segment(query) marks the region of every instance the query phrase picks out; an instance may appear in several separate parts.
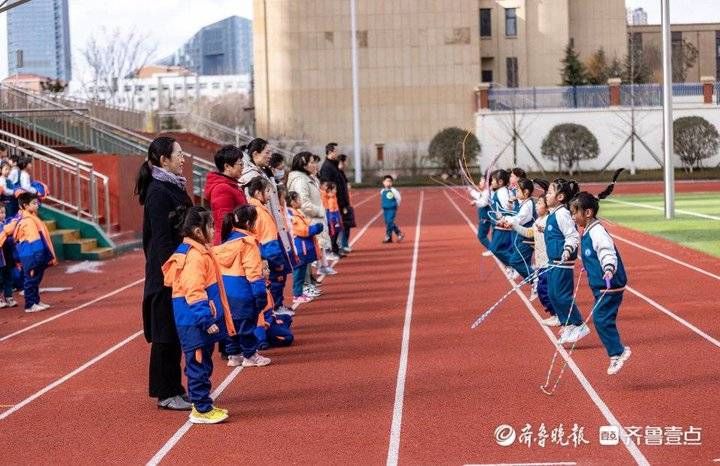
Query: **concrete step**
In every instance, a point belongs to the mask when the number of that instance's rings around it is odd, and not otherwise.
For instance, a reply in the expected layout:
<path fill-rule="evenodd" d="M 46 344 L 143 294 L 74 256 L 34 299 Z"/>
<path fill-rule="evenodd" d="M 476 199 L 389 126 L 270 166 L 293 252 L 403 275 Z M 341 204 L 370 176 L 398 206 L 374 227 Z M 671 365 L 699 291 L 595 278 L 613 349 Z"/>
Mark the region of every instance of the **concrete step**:
<path fill-rule="evenodd" d="M 56 229 L 57 231 L 57 225 L 55 220 L 48 220 L 44 222 L 49 232 L 53 233 Z"/>
<path fill-rule="evenodd" d="M 65 259 L 74 260 L 81 260 L 83 253 L 86 253 L 92 250 L 97 249 L 97 239 L 76 239 L 64 243 Z"/>
<path fill-rule="evenodd" d="M 57 237 L 61 238 L 63 243 L 79 239 L 81 238 L 79 230 L 63 229 L 56 229 L 51 231 L 51 237 Z"/>
<path fill-rule="evenodd" d="M 81 258 L 84 260 L 92 260 L 96 261 L 101 260 L 106 260 L 111 258 L 115 256 L 115 252 L 113 248 L 107 247 L 99 247 L 86 252 L 82 252 Z"/>

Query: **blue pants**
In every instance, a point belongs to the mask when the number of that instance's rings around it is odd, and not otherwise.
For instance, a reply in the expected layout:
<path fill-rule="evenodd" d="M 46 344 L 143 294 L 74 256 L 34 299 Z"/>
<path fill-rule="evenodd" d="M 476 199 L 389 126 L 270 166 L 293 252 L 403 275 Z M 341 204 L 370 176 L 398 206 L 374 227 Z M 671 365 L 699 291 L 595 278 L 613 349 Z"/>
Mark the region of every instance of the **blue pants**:
<path fill-rule="evenodd" d="M 610 357 L 622 355 L 625 346 L 622 344 L 616 324 L 616 320 L 619 308 L 622 301 L 624 292 L 607 293 L 602 297 L 602 290 L 592 290 L 595 300 L 596 305 L 593 315 L 593 320 L 598 334 Z M 601 300 L 599 304 L 597 300 Z"/>
<path fill-rule="evenodd" d="M 228 355 L 237 355 L 241 353 L 244 357 L 249 358 L 254 355 L 257 350 L 258 344 L 257 338 L 255 334 L 259 312 L 254 315 L 256 316 L 245 319 L 233 319 L 234 326 L 236 330 L 236 335 L 228 337 L 226 341 L 225 349 Z"/>
<path fill-rule="evenodd" d="M 541 269 L 539 273 L 541 273 L 538 278 L 537 290 L 538 298 L 540 302 L 544 307 L 546 311 L 550 313 L 551 315 L 555 315 L 555 311 L 553 310 L 549 295 L 548 284 L 548 273 L 542 273 L 544 269 Z"/>
<path fill-rule="evenodd" d="M 533 252 L 533 247 L 527 243 L 523 242 L 522 238 L 517 235 L 517 233 L 513 233 L 513 248 L 510 257 L 509 265 L 519 273 L 522 277 L 524 279 L 532 274 L 532 269 L 531 264 Z"/>
<path fill-rule="evenodd" d="M 398 236 L 401 232 L 395 223 L 396 214 L 398 209 L 383 209 L 384 219 L 386 226 L 386 236 L 390 238 L 394 232 Z"/>
<path fill-rule="evenodd" d="M 339 240 L 340 240 L 340 247 L 343 248 L 349 248 L 350 228 L 345 227 L 342 231 L 341 229 Z"/>
<path fill-rule="evenodd" d="M 489 248 L 493 253 L 504 265 L 508 266 L 510 263 L 510 255 L 513 249 L 512 242 L 512 231 L 493 229 L 492 237 Z"/>
<path fill-rule="evenodd" d="M 0 279 L 2 282 L 2 287 L 3 295 L 6 299 L 13 296 L 13 290 L 12 269 L 8 265 L 4 267 L 0 268 Z"/>
<path fill-rule="evenodd" d="M 287 274 L 270 271 L 269 279 L 270 283 L 270 292 L 274 302 L 276 309 L 284 304 L 283 302 L 284 296 L 284 291 Z"/>
<path fill-rule="evenodd" d="M 573 269 L 567 268 L 555 267 L 547 272 L 549 295 L 551 305 L 563 326 L 567 323 L 569 325 L 581 325 L 583 320 L 577 305 L 573 302 L 574 280 Z"/>
<path fill-rule="evenodd" d="M 195 350 L 185 352 L 185 372 L 188 382 L 188 395 L 196 410 L 201 413 L 205 413 L 211 410 L 213 406 L 213 401 L 210 396 L 211 384 L 210 380 L 213 370 L 212 356 L 214 345 L 212 344 L 200 348 L 201 358 L 200 362 L 197 361 L 197 355 Z"/>
<path fill-rule="evenodd" d="M 488 235 L 491 229 L 492 225 L 490 221 L 486 219 L 481 219 L 478 226 L 477 237 L 480 242 L 485 248 L 490 249 L 490 240 L 488 239 Z"/>
<path fill-rule="evenodd" d="M 255 334 L 258 340 L 258 345 L 259 349 L 266 349 L 269 347 L 281 347 L 290 346 L 294 340 L 294 336 L 291 329 L 292 321 L 292 317 L 287 315 L 273 315 L 272 312 L 265 312 L 265 319 L 269 326 L 267 329 L 262 326 L 257 326 L 255 330 Z"/>
<path fill-rule="evenodd" d="M 303 295 L 303 289 L 305 282 L 306 275 L 308 270 L 308 264 L 304 264 L 297 267 L 293 270 L 293 296 L 296 297 Z"/>
<path fill-rule="evenodd" d="M 27 270 L 24 271 L 24 287 L 25 309 L 29 309 L 34 305 L 40 303 L 39 287 L 44 275 L 45 267 L 38 267 L 29 271 Z"/>

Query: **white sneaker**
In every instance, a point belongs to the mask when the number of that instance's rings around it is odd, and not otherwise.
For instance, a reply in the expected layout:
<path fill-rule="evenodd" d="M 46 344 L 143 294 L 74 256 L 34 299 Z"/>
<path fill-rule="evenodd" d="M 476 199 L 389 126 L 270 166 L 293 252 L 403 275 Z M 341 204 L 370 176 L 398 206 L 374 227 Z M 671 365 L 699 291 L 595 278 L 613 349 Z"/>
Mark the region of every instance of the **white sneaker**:
<path fill-rule="evenodd" d="M 271 363 L 271 359 L 263 356 L 256 352 L 252 357 L 248 358 L 243 358 L 242 363 L 242 367 L 260 367 L 269 365 Z"/>
<path fill-rule="evenodd" d="M 49 309 L 51 306 L 45 303 L 41 302 L 39 302 L 38 305 L 43 308 L 43 310 Z"/>
<path fill-rule="evenodd" d="M 17 307 L 18 305 L 16 301 L 13 297 L 10 297 L 5 299 L 7 307 Z"/>
<path fill-rule="evenodd" d="M 610 359 L 610 364 L 607 370 L 607 375 L 613 375 L 617 374 L 631 355 L 630 347 L 624 347 L 624 351 L 621 355 L 612 357 Z"/>
<path fill-rule="evenodd" d="M 326 253 L 326 259 L 330 261 L 339 261 L 340 257 L 336 254 L 331 252 L 330 253 Z"/>
<path fill-rule="evenodd" d="M 329 266 L 324 266 L 326 267 L 321 267 L 319 270 L 320 274 L 325 275 L 336 275 L 337 273 L 337 271 L 333 268 Z"/>
<path fill-rule="evenodd" d="M 590 331 L 589 327 L 585 324 L 578 326 L 573 326 L 574 330 L 569 333 L 566 339 L 565 343 L 574 343 L 578 341 L 588 335 L 589 335 Z"/>
<path fill-rule="evenodd" d="M 511 280 L 515 280 L 520 276 L 519 272 L 516 271 L 518 270 L 512 269 L 510 272 L 510 278 Z"/>
<path fill-rule="evenodd" d="M 493 256 L 493 255 L 492 251 L 488 250 L 482 253 L 483 258 L 484 257 L 489 257 Z"/>
<path fill-rule="evenodd" d="M 3 308 L 8 307 L 8 303 L 2 298 L 0 298 L 0 309 Z"/>
<path fill-rule="evenodd" d="M 312 285 L 307 285 L 303 287 L 303 293 L 309 296 L 315 297 L 319 297 L 322 293 L 318 288 Z"/>
<path fill-rule="evenodd" d="M 342 249 L 345 253 L 349 253 L 352 252 L 352 248 L 348 246 L 349 247 L 343 247 Z"/>
<path fill-rule="evenodd" d="M 30 308 L 25 309 L 26 314 L 27 313 L 31 313 L 40 312 L 45 310 L 47 309 L 43 307 L 38 305 L 37 303 Z"/>
<path fill-rule="evenodd" d="M 531 293 L 529 299 L 531 302 L 537 299 L 538 297 L 537 288 L 538 284 L 538 280 L 536 278 L 532 283 Z"/>
<path fill-rule="evenodd" d="M 575 327 L 574 325 L 569 325 L 565 326 L 562 326 L 560 332 L 558 336 L 558 344 L 563 344 L 566 342 L 569 335 L 571 333 L 574 331 Z"/>
<path fill-rule="evenodd" d="M 243 358 L 242 355 L 229 355 L 228 357 L 227 366 L 230 367 L 236 367 L 241 366 L 243 362 Z"/>
<path fill-rule="evenodd" d="M 557 327 L 561 325 L 559 318 L 555 315 L 550 317 L 543 320 L 541 321 L 542 325 L 550 327 Z"/>

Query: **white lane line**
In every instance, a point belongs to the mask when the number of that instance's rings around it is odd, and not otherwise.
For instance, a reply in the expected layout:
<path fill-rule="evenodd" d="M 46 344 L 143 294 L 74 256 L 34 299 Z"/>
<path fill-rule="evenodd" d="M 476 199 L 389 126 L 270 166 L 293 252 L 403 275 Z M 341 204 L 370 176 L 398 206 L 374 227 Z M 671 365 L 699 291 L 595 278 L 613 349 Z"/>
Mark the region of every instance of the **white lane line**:
<path fill-rule="evenodd" d="M 644 246 L 615 234 L 611 234 L 612 237 L 618 240 L 642 250 L 653 254 L 680 265 L 717 280 L 720 280 L 720 275 L 718 275 L 701 268 L 685 262 L 665 254 L 648 248 Z"/>
<path fill-rule="evenodd" d="M 422 211 L 424 199 L 424 191 L 421 191 L 417 217 L 411 272 L 406 305 L 400 358 L 397 379 L 394 405 L 392 422 L 391 426 L 387 460 L 387 466 L 397 466 L 399 457 L 400 437 L 401 433 L 405 383 L 407 371 L 411 324 L 415 290 L 418 257 L 420 240 Z"/>
<path fill-rule="evenodd" d="M 356 208 L 366 203 L 372 199 L 376 197 L 377 196 L 371 195 L 365 199 L 356 204 L 352 205 L 353 208 Z"/>
<path fill-rule="evenodd" d="M 41 321 L 35 323 L 31 325 L 4 336 L 0 338 L 0 342 L 3 342 L 28 331 L 38 327 L 74 312 L 90 306 L 110 297 L 118 294 L 141 283 L 143 283 L 145 279 L 144 278 L 135 281 L 123 287 L 87 302 L 81 305 L 60 313 Z"/>
<path fill-rule="evenodd" d="M 604 199 L 603 202 L 609 202 L 624 205 L 659 211 L 664 211 L 664 208 L 647 204 L 633 202 L 623 201 L 615 199 Z M 691 216 L 708 219 L 715 220 L 720 220 L 720 217 L 706 214 L 698 213 L 690 211 L 679 209 L 675 209 L 675 212 Z"/>
<path fill-rule="evenodd" d="M 567 363 L 567 365 L 572 371 L 590 398 L 611 426 L 612 425 L 618 427 L 620 431 L 624 446 L 639 465 L 649 465 L 648 461 L 639 449 L 636 444 L 631 441 L 620 423 L 593 387 L 580 369 L 562 346 L 558 345 L 556 337 L 548 327 L 542 325 L 542 319 L 528 299 L 519 289 L 516 289 L 516 293 L 520 298 L 545 334 L 553 345 L 558 348 L 558 352 Z M 445 192 L 446 196 L 455 208 L 466 221 L 470 229 L 477 234 L 477 228 L 449 195 Z M 497 258 L 493 257 L 501 271 L 503 267 Z M 509 283 L 513 286 L 517 286 L 515 282 L 508 278 Z"/>
<path fill-rule="evenodd" d="M 0 414 L 0 420 L 5 419 L 22 408 L 53 389 L 64 383 L 93 365 L 116 351 L 126 345 L 139 336 L 143 334 L 142 330 L 135 333 L 119 343 L 84 364 L 71 372 L 53 382 L 17 404 L 10 409 Z"/>
<path fill-rule="evenodd" d="M 481 463 L 474 463 L 463 465 L 466 466 L 573 466 L 578 464 L 575 462 L 538 462 L 534 463 Z"/>
<path fill-rule="evenodd" d="M 154 466 L 160 463 L 163 459 L 191 428 L 193 425 L 188 419 L 176 432 L 150 460 L 145 464 L 149 466 Z M 211 394 L 211 399 L 216 400 L 236 377 L 239 375 L 243 368 L 241 367 L 236 367 Z"/>
<path fill-rule="evenodd" d="M 629 286 L 626 286 L 626 289 L 660 311 L 689 329 L 712 344 L 719 348 L 720 348 L 720 341 L 719 341 L 701 330 L 699 328 L 680 317 L 665 307 L 643 294 Z"/>

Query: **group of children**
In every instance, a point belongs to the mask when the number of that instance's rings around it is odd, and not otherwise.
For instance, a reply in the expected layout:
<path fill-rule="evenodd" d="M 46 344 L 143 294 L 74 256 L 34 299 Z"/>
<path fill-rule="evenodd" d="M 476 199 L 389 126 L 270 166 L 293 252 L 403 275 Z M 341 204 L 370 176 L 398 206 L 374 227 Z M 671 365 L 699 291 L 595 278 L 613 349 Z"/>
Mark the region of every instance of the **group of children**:
<path fill-rule="evenodd" d="M 608 188 L 597 196 L 587 192 L 581 192 L 577 182 L 560 178 L 549 183 L 543 180 L 530 180 L 522 169 L 516 167 L 510 171 L 496 170 L 489 174 L 489 187 L 482 180 L 478 189 L 470 189 L 472 202 L 478 209 L 479 222 L 478 239 L 488 249 L 483 255 L 494 256 L 505 266 L 508 277 L 515 280 L 519 275 L 525 283 L 532 283 L 531 301 L 538 298 L 550 316 L 542 322 L 545 326 L 561 327 L 558 344 L 575 343 L 590 333 L 575 301 L 577 290 L 574 286 L 574 267 L 576 259 L 580 256 L 595 300 L 592 315 L 596 330 L 610 358 L 607 374 L 612 375 L 618 373 L 631 354 L 631 349 L 622 344 L 617 328 L 616 321 L 627 279 L 622 260 L 611 237 L 597 218 L 600 200 L 611 194 L 619 170 Z M 543 190 L 541 194 L 533 198 L 536 184 Z M 577 228 L 582 228 L 582 236 Z"/>
<path fill-rule="evenodd" d="M 3 292 L 0 296 L 0 308 L 17 307 L 18 304 L 14 297 L 14 289 L 20 289 L 25 301 L 24 312 L 31 313 L 47 310 L 50 306 L 40 301 L 39 287 L 46 269 L 57 262 L 50 235 L 45 225 L 38 216 L 40 202 L 47 194 L 47 187 L 42 183 L 32 179 L 32 157 L 13 154 L 9 155 L 3 148 L 0 153 L 0 288 Z"/>

